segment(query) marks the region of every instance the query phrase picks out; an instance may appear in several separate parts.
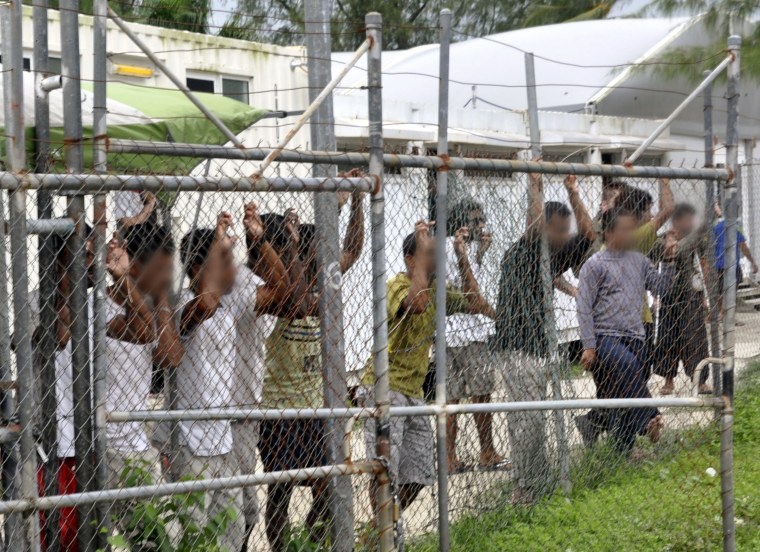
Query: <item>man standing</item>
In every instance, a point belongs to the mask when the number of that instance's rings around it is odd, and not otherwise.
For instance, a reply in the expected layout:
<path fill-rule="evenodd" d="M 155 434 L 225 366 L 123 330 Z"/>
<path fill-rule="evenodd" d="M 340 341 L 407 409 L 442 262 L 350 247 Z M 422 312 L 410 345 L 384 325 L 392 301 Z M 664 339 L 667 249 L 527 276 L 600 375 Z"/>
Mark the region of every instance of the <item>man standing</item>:
<path fill-rule="evenodd" d="M 403 240 L 403 251 L 406 270 L 387 281 L 388 344 L 390 391 L 390 406 L 424 406 L 423 382 L 428 369 L 429 352 L 435 336 L 435 286 L 440 284 L 434 281 L 435 257 L 435 244 L 429 233 L 430 224 L 422 220 L 415 225 L 415 231 Z M 401 510 L 409 506 L 423 488 L 434 483 L 434 468 L 433 437 L 430 420 L 425 417 L 392 417 L 390 424 L 391 451 L 389 469 L 391 479 L 398 485 Z M 462 282 L 462 292 L 447 286 L 446 307 L 447 314 L 461 313 L 482 314 L 491 318 L 496 314 L 482 297 L 470 267 L 468 251 L 468 229 L 462 228 L 457 231 L 453 244 Z M 376 456 L 376 421 L 370 417 L 365 424 L 365 439 L 368 459 Z M 370 386 L 375 382 L 371 360 L 362 379 L 363 385 Z M 370 390 L 364 396 L 365 406 L 370 407 L 375 403 Z M 375 507 L 376 494 L 373 486 L 370 497 Z"/>
<path fill-rule="evenodd" d="M 542 203 L 542 179 L 540 175 L 531 174 L 528 189 L 528 211 L 525 234 L 505 252 L 502 261 L 495 336 L 493 346 L 499 357 L 498 363 L 502 368 L 509 397 L 511 401 L 537 401 L 545 399 L 549 380 L 549 358 L 551 354 L 547 337 L 547 299 L 543 283 L 541 251 L 543 238 L 547 241 L 550 258 L 552 282 L 572 267 L 579 266 L 596 239 L 592 221 L 581 199 L 575 176 L 567 176 L 564 181 L 579 231 L 577 235 L 571 236 L 571 212 L 565 204 L 556 202 Z M 532 503 L 550 487 L 550 470 L 546 447 L 545 413 L 538 411 L 509 413 L 507 418 L 515 473 L 514 480 L 514 501 L 521 503 Z"/>
<path fill-rule="evenodd" d="M 726 233 L 725 224 L 725 220 L 722 216 L 722 210 L 716 203 L 715 208 L 715 213 L 718 219 L 714 227 L 715 243 L 715 260 L 716 270 L 718 277 L 718 286 L 719 302 L 721 306 L 721 320 L 722 315 L 725 274 L 726 273 L 725 260 L 725 239 Z M 737 285 L 742 281 L 743 277 L 741 266 L 739 262 L 742 254 L 750 263 L 752 274 L 758 273 L 758 266 L 753 257 L 747 242 L 746 238 L 741 231 L 737 229 L 736 272 L 736 283 Z"/>
<path fill-rule="evenodd" d="M 672 286 L 660 299 L 660 312 L 657 339 L 654 350 L 657 361 L 654 365 L 654 373 L 665 378 L 665 383 L 660 391 L 662 395 L 671 395 L 674 390 L 674 379 L 678 372 L 679 363 L 683 362 L 685 374 L 691 379 L 698 363 L 709 356 L 705 318 L 704 286 L 701 270 L 701 260 L 704 256 L 704 228 L 695 229 L 696 210 L 691 204 L 682 203 L 676 205 L 672 218 L 672 235 L 677 241 L 674 260 L 675 270 Z M 649 254 L 650 259 L 656 264 L 664 262 L 666 236 L 660 236 Z M 711 390 L 706 381 L 710 371 L 703 369 L 699 378 L 699 393 L 710 394 Z"/>
<path fill-rule="evenodd" d="M 189 288 L 184 290 L 181 297 L 180 328 L 186 353 L 178 369 L 177 409 L 217 408 L 228 406 L 233 402 L 233 386 L 236 382 L 239 323 L 249 323 L 255 316 L 255 312 L 264 310 L 271 297 L 283 298 L 289 289 L 287 274 L 272 246 L 264 238 L 264 228 L 254 203 L 245 206 L 244 223 L 249 258 L 257 259 L 257 271 L 265 277 L 264 282 L 249 268 L 237 269 L 232 252 L 234 239 L 226 234 L 233 221 L 228 213 L 219 214 L 216 229 L 196 229 L 182 238 L 181 257 L 190 280 Z M 233 435 L 230 421 L 211 421 L 180 422 L 182 445 L 178 454 L 178 471 L 182 476 L 197 478 L 229 477 L 239 474 L 237 457 L 233 452 Z M 192 512 L 202 527 L 212 525 L 214 518 L 232 508 L 236 514 L 223 533 L 217 536 L 220 547 L 232 552 L 241 551 L 247 535 L 244 516 L 240 514 L 244 506 L 242 489 L 222 489 L 206 493 L 203 512 L 197 509 Z"/>
<path fill-rule="evenodd" d="M 635 232 L 637 216 L 613 208 L 602 215 L 602 225 L 606 249 L 596 254 L 584 264 L 580 276 L 578 302 L 578 315 L 581 339 L 584 349 L 581 361 L 585 369 L 592 371 L 597 388 L 597 396 L 601 398 L 651 398 L 647 385 L 647 375 L 642 365 L 647 355 L 644 329 L 640 308 L 640 299 L 647 289 L 656 293 L 666 293 L 674 271 L 670 262 L 673 257 L 675 242 L 669 238 L 663 250 L 665 264 L 662 275 L 658 273 L 649 260 L 636 250 Z M 607 417 L 607 428 L 613 435 L 616 449 L 623 454 L 630 454 L 637 434 L 648 434 L 652 441 L 658 440 L 662 425 L 661 417 L 655 408 L 631 408 L 610 411 Z"/>
<path fill-rule="evenodd" d="M 467 397 L 471 397 L 474 403 L 488 403 L 495 384 L 494 369 L 487 343 L 493 333 L 493 321 L 482 314 L 457 313 L 446 317 L 447 365 L 447 402 L 454 404 Z M 491 234 L 484 231 L 486 220 L 481 204 L 472 199 L 464 199 L 452 207 L 447 227 L 447 283 L 460 291 L 464 288 L 458 258 L 454 249 L 457 231 L 463 227 L 468 229 L 468 242 L 469 262 L 473 276 L 480 286 L 482 282 L 482 265 L 484 257 L 491 244 Z M 492 415 L 488 413 L 478 413 L 474 415 L 481 447 L 478 465 L 483 468 L 492 468 L 505 460 L 495 452 L 492 433 Z M 448 419 L 448 457 L 450 473 L 455 473 L 463 468 L 456 454 L 457 418 L 452 414 Z"/>

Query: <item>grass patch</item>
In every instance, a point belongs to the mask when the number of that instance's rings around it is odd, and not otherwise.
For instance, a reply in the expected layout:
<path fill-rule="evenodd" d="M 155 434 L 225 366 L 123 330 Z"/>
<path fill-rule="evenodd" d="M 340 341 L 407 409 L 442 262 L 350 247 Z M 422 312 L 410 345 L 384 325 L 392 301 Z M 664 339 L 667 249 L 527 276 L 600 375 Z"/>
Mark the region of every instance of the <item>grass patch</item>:
<path fill-rule="evenodd" d="M 574 464 L 572 497 L 567 498 L 560 491 L 531 509 L 506 506 L 486 514 L 464 518 L 453 524 L 451 530 L 452 550 L 493 552 L 510 550 L 531 551 L 665 551 L 680 552 L 722 549 L 720 490 L 720 477 L 709 477 L 705 470 L 712 468 L 719 472 L 719 432 L 711 427 L 689 430 L 667 436 L 669 441 L 652 449 L 652 459 L 637 465 L 613 460 L 612 452 L 599 446 Z M 760 386 L 760 362 L 746 369 L 738 388 L 735 412 L 735 486 L 737 529 L 737 546 L 739 550 L 760 550 Z M 438 549 L 437 536 L 430 535 L 408 546 L 413 552 L 431 552 Z"/>

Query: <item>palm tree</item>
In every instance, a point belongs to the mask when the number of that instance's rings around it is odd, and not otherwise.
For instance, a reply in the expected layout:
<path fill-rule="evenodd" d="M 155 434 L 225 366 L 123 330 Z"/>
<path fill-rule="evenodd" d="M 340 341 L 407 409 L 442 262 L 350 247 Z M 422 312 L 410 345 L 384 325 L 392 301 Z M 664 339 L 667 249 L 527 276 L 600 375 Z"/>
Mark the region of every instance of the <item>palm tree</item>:
<path fill-rule="evenodd" d="M 615 4 L 615 0 L 551 0 L 547 2 L 534 4 L 527 11 L 519 26 L 528 27 L 567 22 L 600 19 L 604 19 Z"/>
<path fill-rule="evenodd" d="M 682 64 L 669 65 L 665 72 L 689 77 L 698 80 L 704 70 L 712 68 L 716 63 L 715 53 L 725 49 L 726 39 L 730 34 L 739 34 L 742 38 L 741 65 L 743 74 L 754 79 L 760 79 L 760 25 L 751 25 L 747 23 L 760 12 L 760 0 L 655 0 L 653 7 L 668 15 L 688 13 L 702 16 L 702 21 L 712 36 L 716 37 L 715 41 L 707 46 L 671 49 L 666 53 L 668 61 L 682 61 Z"/>

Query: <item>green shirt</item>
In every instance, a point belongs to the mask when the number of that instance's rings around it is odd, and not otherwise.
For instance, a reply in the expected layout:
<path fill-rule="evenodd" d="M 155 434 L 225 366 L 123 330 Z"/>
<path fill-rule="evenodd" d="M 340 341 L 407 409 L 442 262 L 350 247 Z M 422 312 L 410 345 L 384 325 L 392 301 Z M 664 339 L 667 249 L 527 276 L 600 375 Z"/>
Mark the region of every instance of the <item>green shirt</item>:
<path fill-rule="evenodd" d="M 266 370 L 264 381 L 262 405 L 266 408 L 318 408 L 324 406 L 323 393 L 323 382 L 319 318 L 308 317 L 303 319 L 293 320 L 279 318 L 273 331 L 266 343 Z"/>
<path fill-rule="evenodd" d="M 418 398 L 423 398 L 423 382 L 429 366 L 429 352 L 435 336 L 435 285 L 433 285 L 425 311 L 419 314 L 405 313 L 402 305 L 408 295 L 411 281 L 407 273 L 401 273 L 387 281 L 388 341 L 389 371 L 390 389 L 408 396 Z M 447 315 L 467 311 L 467 301 L 465 295 L 452 287 L 447 285 L 446 306 Z M 372 385 L 375 380 L 371 360 L 361 381 L 367 385 Z"/>
<path fill-rule="evenodd" d="M 646 256 L 648 256 L 657 239 L 656 229 L 653 222 L 650 221 L 637 228 L 634 233 L 634 249 Z M 646 295 L 644 299 L 643 316 L 643 322 L 650 324 L 654 322 L 652 312 Z"/>

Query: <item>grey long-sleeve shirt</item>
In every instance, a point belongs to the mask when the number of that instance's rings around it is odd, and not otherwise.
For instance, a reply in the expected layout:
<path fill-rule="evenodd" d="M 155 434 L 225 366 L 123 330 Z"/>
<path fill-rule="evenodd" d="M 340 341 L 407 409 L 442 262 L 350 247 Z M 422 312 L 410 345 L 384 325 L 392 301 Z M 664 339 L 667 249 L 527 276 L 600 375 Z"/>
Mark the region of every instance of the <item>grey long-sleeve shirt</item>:
<path fill-rule="evenodd" d="M 647 289 L 657 294 L 662 294 L 668 290 L 672 280 L 674 269 L 669 263 L 664 264 L 661 274 L 643 254 L 632 251 L 614 251 L 604 250 L 593 255 L 585 264 L 581 270 L 577 305 L 581 339 L 584 349 L 596 348 L 598 335 L 633 338 L 644 340 L 645 334 L 642 318 L 642 308 L 641 299 Z"/>

